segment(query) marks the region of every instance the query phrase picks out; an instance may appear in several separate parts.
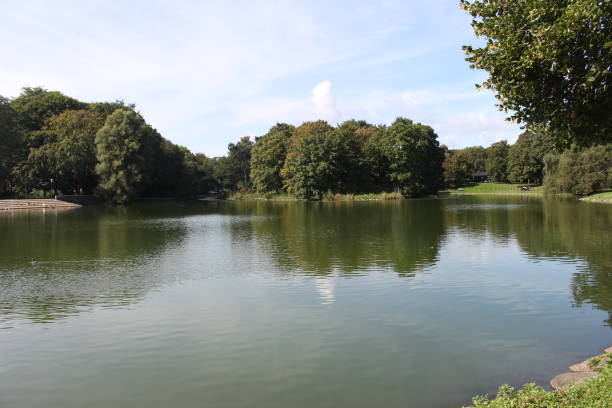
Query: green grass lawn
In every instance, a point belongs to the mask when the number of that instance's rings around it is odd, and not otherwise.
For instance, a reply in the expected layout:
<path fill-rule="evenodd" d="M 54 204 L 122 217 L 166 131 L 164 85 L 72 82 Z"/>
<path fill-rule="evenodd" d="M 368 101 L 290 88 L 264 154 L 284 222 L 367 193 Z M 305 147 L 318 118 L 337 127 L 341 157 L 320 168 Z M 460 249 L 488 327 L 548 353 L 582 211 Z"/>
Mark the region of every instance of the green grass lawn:
<path fill-rule="evenodd" d="M 561 391 L 547 391 L 534 384 L 527 384 L 521 390 L 516 390 L 507 385 L 501 386 L 495 399 L 490 400 L 484 397 L 476 397 L 473 401 L 473 408 L 558 408 L 562 407 L 575 408 L 612 408 L 612 362 L 608 362 L 597 377 L 566 388 Z"/>
<path fill-rule="evenodd" d="M 543 194 L 543 187 L 530 185 L 529 191 L 521 191 L 520 188 L 526 184 L 493 183 L 480 183 L 472 186 L 463 187 L 459 189 L 453 189 L 447 190 L 453 194 L 524 194 Z"/>
<path fill-rule="evenodd" d="M 583 200 L 588 201 L 597 201 L 601 200 L 610 201 L 612 202 L 612 191 L 610 191 L 606 192 L 596 193 L 589 196 L 583 198 Z"/>

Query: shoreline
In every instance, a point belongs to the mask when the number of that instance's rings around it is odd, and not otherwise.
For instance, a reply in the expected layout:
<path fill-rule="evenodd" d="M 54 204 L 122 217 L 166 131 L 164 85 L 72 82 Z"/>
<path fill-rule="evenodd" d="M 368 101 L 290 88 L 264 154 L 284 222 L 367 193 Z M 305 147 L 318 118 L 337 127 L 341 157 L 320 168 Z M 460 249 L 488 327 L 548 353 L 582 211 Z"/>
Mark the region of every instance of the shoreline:
<path fill-rule="evenodd" d="M 569 403 L 579 403 L 595 394 L 602 390 L 601 400 L 595 402 L 612 402 L 612 390 L 604 384 L 603 387 L 598 387 L 597 382 L 600 377 L 609 382 L 609 378 L 612 371 L 612 345 L 602 349 L 602 353 L 568 366 L 568 371 L 554 376 L 548 383 L 550 389 L 546 389 L 532 382 L 524 384 L 521 388 L 515 389 L 507 384 L 501 385 L 493 397 L 477 395 L 472 398 L 472 405 L 462 406 L 462 408 L 498 408 L 510 406 L 519 406 L 527 408 L 550 407 L 549 403 L 563 404 L 553 406 L 576 406 Z M 576 405 L 586 407 L 588 405 Z"/>
<path fill-rule="evenodd" d="M 63 209 L 74 208 L 79 208 L 83 205 L 51 198 L 49 199 L 0 199 L 0 211 L 27 210 Z"/>

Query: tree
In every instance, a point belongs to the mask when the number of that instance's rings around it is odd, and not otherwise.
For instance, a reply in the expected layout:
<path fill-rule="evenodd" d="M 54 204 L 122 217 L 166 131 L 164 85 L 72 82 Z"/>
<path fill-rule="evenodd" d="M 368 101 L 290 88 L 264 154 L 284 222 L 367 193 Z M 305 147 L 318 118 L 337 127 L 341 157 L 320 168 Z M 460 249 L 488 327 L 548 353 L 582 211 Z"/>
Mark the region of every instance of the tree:
<path fill-rule="evenodd" d="M 281 191 L 283 187 L 280 172 L 284 164 L 286 158 L 288 145 L 295 129 L 292 125 L 277 123 L 264 135 L 257 138 L 252 150 L 250 175 L 253 185 L 258 192 L 277 192 Z"/>
<path fill-rule="evenodd" d="M 486 170 L 490 179 L 496 182 L 507 182 L 508 176 L 507 163 L 508 165 L 508 156 L 510 147 L 506 141 L 502 139 L 502 141 L 494 143 L 487 149 Z"/>
<path fill-rule="evenodd" d="M 463 46 L 471 67 L 487 70 L 490 77 L 479 86 L 495 91 L 499 102 L 498 107 L 505 112 L 512 111 L 511 118 L 529 125 L 544 125 L 555 138 L 558 145 L 567 146 L 572 143 L 587 145 L 599 142 L 609 142 L 612 129 L 612 116 L 609 111 L 612 104 L 612 26 L 612 6 L 610 2 L 598 0 L 528 0 L 518 1 L 496 0 L 461 0 L 461 6 L 473 17 L 472 26 L 477 37 L 486 37 L 486 44 L 481 47 Z"/>
<path fill-rule="evenodd" d="M 11 101 L 12 108 L 17 112 L 20 123 L 24 128 L 30 131 L 40 130 L 48 119 L 67 110 L 87 109 L 87 104 L 86 104 L 56 91 L 49 91 L 40 87 L 33 88 L 25 87 L 19 96 Z"/>
<path fill-rule="evenodd" d="M 587 195 L 605 189 L 612 188 L 612 144 L 607 144 L 581 149 L 575 146 L 559 154 L 549 154 L 545 156 L 545 172 L 544 185 L 546 193 L 568 193 L 580 196 Z"/>
<path fill-rule="evenodd" d="M 335 128 L 329 136 L 333 138 L 338 150 L 338 161 L 336 164 L 338 172 L 338 183 L 337 192 L 348 192 L 352 193 L 369 191 L 372 187 L 372 177 L 371 170 L 368 166 L 368 156 L 366 152 L 366 146 L 370 138 L 373 134 L 372 130 L 374 127 L 365 121 L 359 120 L 347 120 Z M 374 151 L 368 151 L 370 154 Z"/>
<path fill-rule="evenodd" d="M 379 126 L 369 126 L 360 128 L 355 132 L 355 136 L 361 140 L 363 158 L 362 165 L 368 172 L 368 181 L 371 186 L 364 185 L 366 191 L 372 191 L 376 192 L 387 191 L 391 188 L 391 182 L 389 176 L 389 160 L 386 154 L 385 140 L 386 126 L 381 125 Z"/>
<path fill-rule="evenodd" d="M 96 114 L 86 110 L 68 110 L 48 119 L 44 129 L 39 132 L 47 135 L 43 138 L 48 142 L 39 147 L 31 149 L 28 159 L 28 164 L 32 172 L 33 181 L 34 185 L 45 184 L 52 178 L 54 189 L 58 189 L 64 192 L 73 191 L 79 191 L 92 192 L 98 180 L 95 173 L 96 159 L 95 137 L 97 132 L 103 125 L 102 119 Z"/>
<path fill-rule="evenodd" d="M 442 184 L 442 164 L 444 157 L 444 152 L 439 146 L 436 134 L 431 127 L 403 118 L 397 118 L 393 124 L 386 130 L 386 152 L 390 165 L 390 178 L 405 195 L 414 196 L 435 193 Z"/>
<path fill-rule="evenodd" d="M 18 162 L 22 159 L 25 154 L 25 148 L 23 134 L 22 130 L 19 125 L 17 114 L 12 108 L 8 99 L 0 96 L 0 194 L 6 192 L 10 186 L 9 182 L 11 173 Z"/>
<path fill-rule="evenodd" d="M 117 109 L 131 110 L 135 110 L 135 104 L 128 104 L 121 100 L 117 100 L 113 102 L 96 102 L 88 104 L 88 109 L 102 117 L 104 120 L 113 113 Z"/>
<path fill-rule="evenodd" d="M 545 133 L 532 131 L 528 131 L 521 134 L 518 138 L 515 144 L 510 147 L 508 157 L 508 175 L 509 181 L 516 183 L 540 183 L 543 179 L 544 157 L 546 154 L 553 151 L 553 142 L 550 136 Z"/>
<path fill-rule="evenodd" d="M 131 110 L 118 109 L 106 119 L 104 126 L 97 132 L 95 140 L 97 161 L 96 172 L 99 177 L 99 191 L 106 199 L 119 204 L 124 204 L 133 199 L 145 183 L 145 172 L 146 158 L 144 142 L 149 138 L 152 130 L 138 113 Z"/>
<path fill-rule="evenodd" d="M 231 189 L 249 189 L 251 185 L 250 180 L 250 171 L 251 151 L 253 147 L 253 143 L 248 136 L 244 136 L 235 144 L 231 142 L 228 146 L 227 164 L 230 172 L 230 181 Z"/>
<path fill-rule="evenodd" d="M 212 191 L 218 191 L 220 187 L 219 182 L 215 177 L 216 159 L 207 157 L 204 153 L 196 153 L 195 158 L 197 165 L 197 172 L 198 182 L 197 192 L 200 194 L 206 194 Z"/>
<path fill-rule="evenodd" d="M 455 188 L 463 186 L 467 184 L 471 181 L 472 167 L 469 156 L 465 150 L 459 150 L 455 151 L 451 151 L 449 156 L 445 158 L 443 163 L 444 181 L 445 186 Z"/>
<path fill-rule="evenodd" d="M 470 179 L 473 179 L 473 173 L 481 171 L 485 171 L 486 169 L 487 154 L 486 149 L 481 146 L 471 146 L 463 149 L 465 155 L 469 164 L 469 168 L 468 171 Z"/>
<path fill-rule="evenodd" d="M 333 129 L 327 122 L 319 120 L 315 122 L 306 122 L 297 128 L 290 144 L 284 166 L 281 172 L 285 189 L 299 198 L 310 199 L 320 199 L 325 192 L 335 190 L 337 186 L 338 175 L 337 162 L 339 158 L 339 146 L 335 143 L 336 139 L 330 136 Z"/>

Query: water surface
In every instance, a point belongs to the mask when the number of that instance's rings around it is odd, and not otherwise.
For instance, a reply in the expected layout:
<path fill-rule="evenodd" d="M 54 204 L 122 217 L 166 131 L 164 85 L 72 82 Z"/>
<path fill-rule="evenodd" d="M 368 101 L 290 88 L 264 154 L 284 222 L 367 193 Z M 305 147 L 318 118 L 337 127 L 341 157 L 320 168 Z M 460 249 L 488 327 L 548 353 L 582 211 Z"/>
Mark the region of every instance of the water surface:
<path fill-rule="evenodd" d="M 222 202 L 138 204 L 128 208 L 96 207 L 54 212 L 8 212 L 0 214 L 0 404 L 3 408 L 150 407 L 455 407 L 468 403 L 474 394 L 493 393 L 502 382 L 517 385 L 530 381 L 543 383 L 572 363 L 598 353 L 602 346 L 612 344 L 612 205 L 516 197 L 462 197 L 394 202 L 305 203 L 301 202 Z"/>

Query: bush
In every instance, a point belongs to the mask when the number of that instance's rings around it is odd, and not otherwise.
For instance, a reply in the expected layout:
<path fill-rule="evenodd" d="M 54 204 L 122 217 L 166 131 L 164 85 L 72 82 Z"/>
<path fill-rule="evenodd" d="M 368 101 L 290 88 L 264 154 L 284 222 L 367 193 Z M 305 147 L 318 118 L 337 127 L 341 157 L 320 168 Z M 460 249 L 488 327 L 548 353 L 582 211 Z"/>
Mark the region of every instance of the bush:
<path fill-rule="evenodd" d="M 495 399 L 491 400 L 482 396 L 473 398 L 473 408 L 556 408 L 560 407 L 583 408 L 607 408 L 612 407 L 612 363 L 608 362 L 597 377 L 574 385 L 562 390 L 549 392 L 534 384 L 528 384 L 518 391 L 508 385 L 501 386 Z"/>

